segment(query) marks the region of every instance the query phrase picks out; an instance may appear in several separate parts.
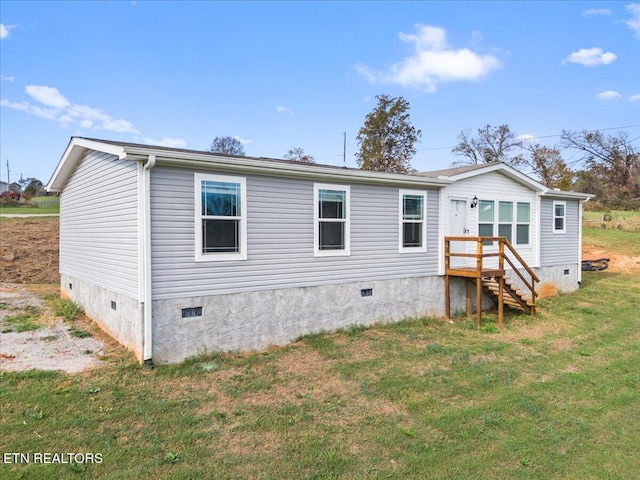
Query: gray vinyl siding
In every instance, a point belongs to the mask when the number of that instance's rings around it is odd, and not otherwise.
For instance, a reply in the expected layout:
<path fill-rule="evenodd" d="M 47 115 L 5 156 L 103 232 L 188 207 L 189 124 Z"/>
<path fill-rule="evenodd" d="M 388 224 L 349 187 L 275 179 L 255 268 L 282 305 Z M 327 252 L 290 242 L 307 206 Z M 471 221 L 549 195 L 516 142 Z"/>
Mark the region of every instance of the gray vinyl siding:
<path fill-rule="evenodd" d="M 565 200 L 549 198 L 541 198 L 541 205 L 540 224 L 541 246 L 541 266 L 548 266 L 574 264 L 579 262 L 578 256 L 579 248 L 579 230 L 580 226 L 579 211 L 579 201 L 575 200 Z M 553 206 L 554 201 L 566 202 L 566 233 L 553 233 L 553 227 L 554 217 Z"/>
<path fill-rule="evenodd" d="M 438 274 L 438 190 L 427 190 L 427 253 L 398 253 L 399 188 L 351 184 L 351 255 L 347 257 L 314 257 L 313 181 L 250 175 L 245 176 L 247 183 L 247 260 L 211 262 L 195 262 L 194 171 L 176 168 L 157 166 L 151 174 L 151 217 L 153 296 L 155 300 L 194 296 L 398 278 Z"/>
<path fill-rule="evenodd" d="M 60 273 L 67 275 L 133 298 L 138 298 L 138 251 L 137 166 L 135 162 L 119 159 L 113 155 L 92 151 L 81 160 L 67 182 L 61 194 L 60 249 Z"/>

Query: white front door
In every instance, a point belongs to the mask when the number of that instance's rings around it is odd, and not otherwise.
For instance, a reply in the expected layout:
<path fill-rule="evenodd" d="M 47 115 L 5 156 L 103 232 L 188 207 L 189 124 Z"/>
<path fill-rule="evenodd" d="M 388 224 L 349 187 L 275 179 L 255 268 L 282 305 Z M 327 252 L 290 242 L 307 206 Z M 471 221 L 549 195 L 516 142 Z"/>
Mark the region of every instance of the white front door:
<path fill-rule="evenodd" d="M 467 223 L 467 201 L 451 199 L 449 211 L 450 212 L 449 231 L 449 236 L 467 236 L 469 233 L 469 229 Z M 466 253 L 466 249 L 468 242 L 450 242 L 450 253 Z M 469 262 L 469 258 L 459 257 L 451 257 L 451 267 L 457 267 L 466 266 Z"/>

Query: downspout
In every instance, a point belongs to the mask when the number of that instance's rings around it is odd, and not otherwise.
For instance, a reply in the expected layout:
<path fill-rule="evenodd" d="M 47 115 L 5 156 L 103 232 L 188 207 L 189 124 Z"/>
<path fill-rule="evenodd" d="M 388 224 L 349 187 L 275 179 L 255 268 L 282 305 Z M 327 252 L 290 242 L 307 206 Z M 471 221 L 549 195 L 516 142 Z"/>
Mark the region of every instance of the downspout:
<path fill-rule="evenodd" d="M 142 266 L 141 270 L 142 282 L 142 299 L 144 307 L 143 312 L 143 360 L 145 365 L 150 368 L 154 368 L 152 357 L 152 330 L 153 326 L 152 317 L 152 280 L 151 257 L 151 209 L 150 205 L 151 201 L 150 190 L 150 172 L 156 163 L 156 155 L 149 155 L 148 159 L 144 164 L 142 168 L 142 217 L 141 222 Z"/>

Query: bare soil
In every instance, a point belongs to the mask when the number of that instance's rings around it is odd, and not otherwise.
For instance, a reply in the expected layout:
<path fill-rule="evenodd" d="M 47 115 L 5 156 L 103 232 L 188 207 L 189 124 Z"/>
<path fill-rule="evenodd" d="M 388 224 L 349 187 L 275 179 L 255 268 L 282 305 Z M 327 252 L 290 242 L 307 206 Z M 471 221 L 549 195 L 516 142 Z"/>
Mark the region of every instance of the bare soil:
<path fill-rule="evenodd" d="M 59 272 L 59 217 L 46 217 L 38 218 L 34 217 L 25 219 L 0 219 L 0 281 L 7 283 L 38 284 L 54 283 L 58 284 L 60 279 Z"/>

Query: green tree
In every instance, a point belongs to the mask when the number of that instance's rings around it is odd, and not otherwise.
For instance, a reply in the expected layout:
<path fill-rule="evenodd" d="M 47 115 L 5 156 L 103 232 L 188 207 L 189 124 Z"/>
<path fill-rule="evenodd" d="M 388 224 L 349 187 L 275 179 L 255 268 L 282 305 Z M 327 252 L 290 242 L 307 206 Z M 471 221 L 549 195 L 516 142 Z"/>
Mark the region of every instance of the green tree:
<path fill-rule="evenodd" d="M 315 163 L 315 159 L 312 155 L 306 154 L 302 148 L 297 147 L 287 151 L 287 152 L 283 157 L 288 160 L 301 162 L 306 163 Z"/>
<path fill-rule="evenodd" d="M 416 129 L 410 122 L 410 103 L 401 97 L 396 98 L 385 95 L 377 95 L 378 105 L 366 116 L 364 126 L 360 129 L 356 139 L 360 150 L 355 154 L 360 168 L 371 170 L 399 173 L 409 173 L 415 171 L 410 164 L 411 159 L 416 152 L 414 145 L 421 138 L 421 131 Z"/>
<path fill-rule="evenodd" d="M 456 165 L 474 165 L 497 162 L 502 162 L 511 166 L 516 167 L 526 162 L 522 154 L 512 155 L 513 149 L 522 149 L 522 142 L 516 138 L 515 133 L 511 131 L 507 124 L 496 127 L 487 124 L 485 127 L 477 130 L 477 137 L 471 137 L 471 129 L 463 130 L 458 137 L 458 144 L 453 148 L 451 152 L 464 159 L 453 162 Z"/>
<path fill-rule="evenodd" d="M 25 196 L 30 198 L 36 196 L 43 188 L 43 183 L 36 178 L 27 178 L 28 183 L 23 191 Z"/>
<path fill-rule="evenodd" d="M 524 148 L 531 154 L 528 160 L 530 168 L 537 174 L 540 179 L 541 183 L 550 188 L 559 188 L 562 190 L 569 190 L 575 177 L 575 173 L 570 169 L 562 158 L 560 152 L 557 148 L 551 148 L 537 144 L 530 144 Z"/>
<path fill-rule="evenodd" d="M 215 137 L 209 149 L 211 152 L 220 154 L 229 155 L 244 156 L 245 152 L 244 148 L 242 144 L 238 139 L 228 136 L 223 137 Z"/>

